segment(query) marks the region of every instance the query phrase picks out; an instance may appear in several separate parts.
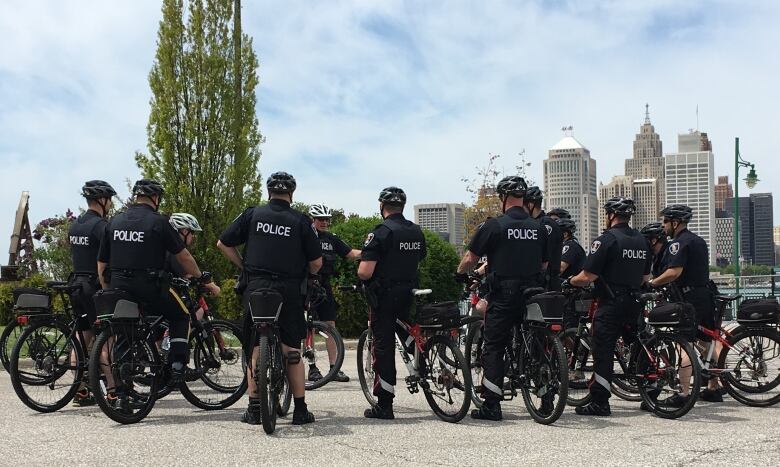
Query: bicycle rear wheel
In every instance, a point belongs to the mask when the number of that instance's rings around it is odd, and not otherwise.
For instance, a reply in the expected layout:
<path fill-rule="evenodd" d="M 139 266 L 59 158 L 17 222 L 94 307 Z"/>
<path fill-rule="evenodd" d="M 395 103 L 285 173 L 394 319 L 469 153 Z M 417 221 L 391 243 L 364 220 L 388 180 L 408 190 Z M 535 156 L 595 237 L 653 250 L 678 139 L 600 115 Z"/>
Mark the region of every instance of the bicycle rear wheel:
<path fill-rule="evenodd" d="M 180 387 L 181 394 L 193 405 L 204 410 L 217 410 L 226 408 L 232 405 L 240 399 L 246 391 L 247 383 L 240 356 L 242 347 L 242 341 L 240 337 L 240 331 L 236 325 L 226 321 L 216 320 L 203 322 L 202 334 L 191 336 L 190 345 L 193 356 L 195 370 L 201 375 L 197 380 L 184 382 Z"/>
<path fill-rule="evenodd" d="M 48 413 L 59 410 L 71 401 L 83 380 L 86 361 L 82 347 L 71 333 L 70 327 L 61 321 L 54 320 L 37 323 L 26 328 L 17 341 L 10 355 L 10 376 L 14 390 L 21 401 L 30 408 L 39 412 Z"/>
<path fill-rule="evenodd" d="M 521 361 L 520 368 L 523 383 L 521 387 L 524 403 L 532 418 L 538 423 L 547 425 L 555 422 L 562 414 L 566 405 L 568 390 L 568 370 L 565 350 L 557 334 L 546 328 L 533 327 L 524 331 L 525 337 L 520 357 Z"/>
<path fill-rule="evenodd" d="M 729 338 L 729 346 L 724 347 L 719 357 L 718 366 L 722 371 L 720 378 L 723 385 L 731 396 L 736 400 L 748 406 L 761 407 L 768 407 L 780 402 L 780 334 L 772 328 L 746 328 Z"/>
<path fill-rule="evenodd" d="M 588 384 L 592 376 L 593 370 L 592 341 L 589 334 L 578 335 L 578 328 L 569 328 L 560 336 L 566 353 L 568 373 L 568 383 L 567 404 L 571 406 L 583 406 L 590 402 L 591 398 Z"/>
<path fill-rule="evenodd" d="M 636 362 L 637 383 L 642 400 L 650 407 L 657 416 L 668 419 L 676 419 L 686 414 L 695 404 L 697 400 L 701 383 L 701 371 L 697 356 L 689 342 L 679 335 L 666 333 L 658 333 L 644 344 L 638 342 L 632 353 L 632 360 Z M 681 406 L 676 400 L 676 396 L 681 394 L 687 385 L 690 394 Z"/>
<path fill-rule="evenodd" d="M 15 345 L 19 339 L 25 328 L 18 323 L 14 318 L 12 321 L 7 324 L 0 336 L 0 361 L 4 369 L 10 372 L 10 356 Z"/>
<path fill-rule="evenodd" d="M 625 344 L 621 336 L 616 343 L 615 354 L 615 358 L 613 364 L 613 377 L 611 387 L 612 394 L 624 400 L 632 402 L 639 402 L 642 400 L 635 378 L 629 370 L 630 366 L 631 346 Z"/>
<path fill-rule="evenodd" d="M 292 391 L 287 376 L 285 375 L 283 382 L 284 383 L 281 391 L 280 402 L 277 408 L 277 413 L 279 417 L 285 417 L 289 412 L 292 400 Z"/>
<path fill-rule="evenodd" d="M 467 361 L 454 340 L 446 336 L 437 335 L 428 339 L 424 352 L 425 372 L 425 379 L 420 382 L 426 399 L 433 412 L 442 420 L 452 423 L 458 422 L 464 418 L 468 411 L 471 401 L 471 375 Z"/>
<path fill-rule="evenodd" d="M 270 434 L 274 432 L 277 420 L 279 401 L 279 391 L 282 387 L 277 387 L 278 379 L 281 374 L 281 368 L 276 366 L 281 364 L 281 356 L 277 343 L 272 344 L 267 332 L 260 336 L 259 347 L 259 354 L 255 368 L 255 374 L 261 407 L 261 415 L 263 428 L 266 433 Z"/>
<path fill-rule="evenodd" d="M 98 337 L 90 354 L 89 369 L 90 385 L 98 405 L 109 418 L 121 424 L 132 424 L 143 420 L 151 411 L 155 403 L 159 385 L 163 383 L 161 377 L 163 365 L 154 345 L 137 334 L 138 329 L 134 323 L 110 323 Z"/>
<path fill-rule="evenodd" d="M 484 337 L 483 333 L 484 327 L 484 321 L 479 321 L 471 324 L 468 329 L 465 342 L 465 355 L 470 373 L 470 377 L 472 384 L 469 392 L 471 400 L 477 408 L 481 407 L 483 402 L 481 397 L 482 391 L 483 366 L 482 357 L 484 349 Z"/>
<path fill-rule="evenodd" d="M 313 321 L 312 326 L 309 330 L 312 335 L 312 340 L 311 345 L 306 345 L 303 350 L 303 356 L 305 360 L 307 373 L 313 364 L 319 368 L 328 368 L 328 372 L 323 372 L 321 379 L 311 382 L 306 374 L 305 386 L 306 390 L 311 390 L 319 388 L 331 381 L 341 369 L 343 363 L 345 351 L 343 339 L 337 329 L 325 322 L 319 321 Z M 332 367 L 330 364 L 329 355 L 327 351 L 327 345 L 330 341 L 336 345 L 336 358 Z"/>
<path fill-rule="evenodd" d="M 362 391 L 366 399 L 372 407 L 376 407 L 378 402 L 376 398 L 373 394 L 373 387 L 375 376 L 373 368 L 373 340 L 370 328 L 364 331 L 359 338 L 357 348 L 357 365 L 358 377 Z"/>

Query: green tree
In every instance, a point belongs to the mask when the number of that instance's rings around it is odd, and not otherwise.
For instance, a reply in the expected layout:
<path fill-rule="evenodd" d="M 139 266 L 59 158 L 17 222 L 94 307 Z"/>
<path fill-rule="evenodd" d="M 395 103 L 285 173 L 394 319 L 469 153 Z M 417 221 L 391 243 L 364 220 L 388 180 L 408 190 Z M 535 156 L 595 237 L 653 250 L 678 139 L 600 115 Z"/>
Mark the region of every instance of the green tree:
<path fill-rule="evenodd" d="M 34 250 L 32 257 L 38 263 L 40 272 L 49 279 L 63 281 L 67 279 L 72 270 L 72 261 L 68 236 L 68 231 L 70 224 L 76 217 L 69 209 L 66 214 L 45 219 L 39 222 L 33 232 L 33 237 L 39 242 L 39 246 Z"/>
<path fill-rule="evenodd" d="M 161 209 L 168 212 L 190 212 L 198 218 L 204 229 L 193 249 L 202 266 L 216 272 L 218 277 L 232 275 L 232 269 L 215 248 L 216 239 L 225 226 L 246 207 L 258 203 L 261 196 L 261 180 L 258 168 L 262 138 L 255 112 L 258 62 L 250 37 L 240 32 L 240 16 L 234 16 L 233 0 L 187 0 L 185 9 L 185 0 L 164 0 L 162 8 L 163 17 L 159 26 L 156 56 L 149 77 L 152 93 L 150 114 L 147 129 L 149 154 L 136 153 L 136 162 L 144 176 L 161 180 L 166 190 Z"/>

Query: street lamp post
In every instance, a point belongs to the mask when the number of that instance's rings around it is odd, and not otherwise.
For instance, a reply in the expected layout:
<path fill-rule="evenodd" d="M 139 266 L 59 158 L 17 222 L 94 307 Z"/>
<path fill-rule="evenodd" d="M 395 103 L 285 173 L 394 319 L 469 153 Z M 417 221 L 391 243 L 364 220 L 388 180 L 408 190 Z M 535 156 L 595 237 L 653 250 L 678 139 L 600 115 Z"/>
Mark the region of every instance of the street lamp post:
<path fill-rule="evenodd" d="M 739 147 L 739 137 L 735 137 L 735 172 L 734 195 L 734 211 L 735 215 L 734 224 L 734 248 L 733 259 L 735 266 L 735 275 L 736 293 L 739 294 L 740 288 L 740 260 L 739 256 L 740 248 L 740 237 L 739 233 L 740 215 L 739 210 L 740 206 L 739 197 L 739 167 L 749 167 L 750 171 L 745 179 L 746 184 L 749 189 L 754 188 L 758 180 L 753 164 L 741 158 Z"/>

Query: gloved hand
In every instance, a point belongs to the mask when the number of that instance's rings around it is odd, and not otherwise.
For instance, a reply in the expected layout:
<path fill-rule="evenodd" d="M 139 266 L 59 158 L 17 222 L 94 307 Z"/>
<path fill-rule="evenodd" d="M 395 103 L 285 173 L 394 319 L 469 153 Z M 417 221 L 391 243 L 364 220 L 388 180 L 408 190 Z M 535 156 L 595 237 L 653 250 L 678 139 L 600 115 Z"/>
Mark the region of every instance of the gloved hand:
<path fill-rule="evenodd" d="M 564 279 L 561 283 L 561 289 L 570 289 L 574 287 L 571 283 L 570 278 L 566 278 L 568 279 Z"/>

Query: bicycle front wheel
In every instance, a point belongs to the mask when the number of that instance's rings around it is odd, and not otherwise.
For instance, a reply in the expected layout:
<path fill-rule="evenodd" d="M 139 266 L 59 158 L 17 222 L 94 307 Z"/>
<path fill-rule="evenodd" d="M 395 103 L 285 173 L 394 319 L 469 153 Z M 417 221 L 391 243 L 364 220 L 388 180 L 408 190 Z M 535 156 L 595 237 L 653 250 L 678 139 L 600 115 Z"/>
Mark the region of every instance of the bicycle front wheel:
<path fill-rule="evenodd" d="M 471 324 L 468 329 L 465 342 L 465 357 L 469 367 L 471 382 L 470 397 L 472 401 L 477 408 L 481 407 L 483 402 L 480 396 L 482 393 L 483 366 L 482 357 L 484 349 L 484 337 L 483 333 L 484 327 L 484 321 L 479 321 Z"/>
<path fill-rule="evenodd" d="M 311 373 L 307 374 L 305 385 L 306 390 L 311 390 L 319 388 L 331 381 L 341 369 L 344 359 L 345 349 L 343 340 L 337 329 L 325 322 L 319 321 L 313 321 L 311 329 L 310 327 L 306 345 L 303 350 L 303 355 L 309 373 L 313 368 L 327 368 L 328 371 L 322 373 L 322 377 L 318 379 L 311 378 Z M 330 345 L 334 346 L 336 355 L 332 366 L 330 362 L 330 357 L 327 348 Z"/>
<path fill-rule="evenodd" d="M 292 390 L 290 386 L 289 381 L 287 376 L 285 376 L 283 382 L 283 386 L 281 391 L 280 402 L 277 408 L 277 413 L 279 417 L 285 417 L 289 412 L 292 400 Z"/>
<path fill-rule="evenodd" d="M 547 425 L 555 422 L 563 413 L 567 400 L 569 375 L 565 351 L 557 333 L 545 328 L 533 327 L 524 332 L 525 336 L 521 357 L 521 364 L 520 368 L 523 379 L 521 390 L 526 408 L 533 419 L 538 423 Z"/>
<path fill-rule="evenodd" d="M 10 372 L 10 356 L 16 343 L 19 339 L 25 328 L 21 326 L 15 319 L 7 324 L 0 335 L 0 361 L 4 369 Z"/>
<path fill-rule="evenodd" d="M 376 407 L 378 403 L 376 396 L 372 392 L 375 376 L 373 368 L 373 338 L 370 328 L 364 331 L 359 338 L 357 348 L 357 367 L 358 377 L 362 391 L 366 399 L 372 407 Z"/>
<path fill-rule="evenodd" d="M 641 402 L 642 399 L 639 393 L 639 389 L 636 383 L 636 379 L 629 370 L 630 364 L 631 346 L 625 344 L 622 337 L 617 340 L 615 351 L 615 358 L 613 364 L 613 377 L 611 387 L 612 394 L 624 400 L 632 402 Z"/>
<path fill-rule="evenodd" d="M 21 401 L 30 408 L 39 412 L 48 413 L 59 410 L 71 401 L 83 381 L 86 360 L 81 346 L 72 334 L 70 327 L 61 321 L 40 322 L 26 328 L 17 341 L 10 355 L 10 376 L 14 390 Z"/>
<path fill-rule="evenodd" d="M 282 375 L 280 350 L 277 344 L 272 344 L 268 333 L 264 333 L 260 338 L 259 343 L 259 355 L 255 367 L 255 374 L 261 407 L 261 415 L 263 428 L 266 433 L 270 434 L 274 432 L 277 420 L 279 401 L 279 392 L 281 386 L 277 387 L 277 383 L 282 380 L 279 379 Z"/>
<path fill-rule="evenodd" d="M 586 333 L 580 335 L 577 328 L 569 328 L 560 336 L 566 353 L 568 374 L 568 383 L 567 404 L 575 407 L 585 405 L 591 401 L 591 398 L 588 384 L 591 378 L 593 371 L 592 341 L 590 335 Z"/>
<path fill-rule="evenodd" d="M 772 328 L 746 328 L 731 337 L 728 346 L 724 347 L 720 355 L 718 365 L 721 370 L 720 380 L 730 395 L 736 400 L 748 406 L 761 407 L 767 407 L 776 404 L 780 401 L 780 334 Z"/>
<path fill-rule="evenodd" d="M 421 383 L 426 400 L 433 411 L 440 419 L 452 423 L 458 422 L 464 418 L 470 408 L 472 387 L 470 370 L 467 362 L 454 339 L 444 336 L 436 335 L 428 339 L 424 352 L 425 372 L 425 378 Z"/>
<path fill-rule="evenodd" d="M 632 358 L 636 363 L 636 379 L 641 397 L 657 416 L 668 419 L 675 419 L 683 416 L 696 404 L 701 383 L 701 371 L 697 356 L 689 342 L 678 334 L 658 333 L 645 343 L 638 342 L 632 352 Z M 688 398 L 680 399 L 687 389 Z"/>

